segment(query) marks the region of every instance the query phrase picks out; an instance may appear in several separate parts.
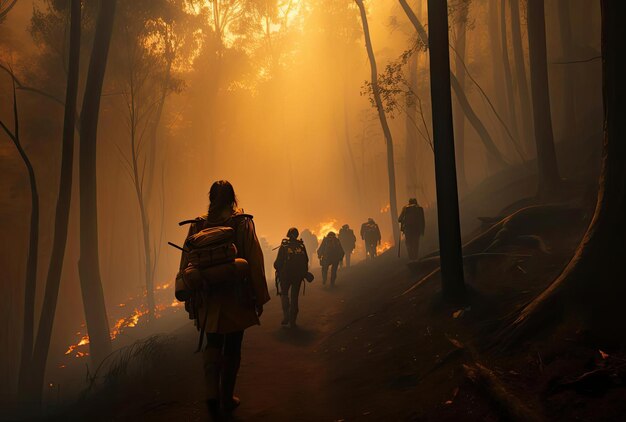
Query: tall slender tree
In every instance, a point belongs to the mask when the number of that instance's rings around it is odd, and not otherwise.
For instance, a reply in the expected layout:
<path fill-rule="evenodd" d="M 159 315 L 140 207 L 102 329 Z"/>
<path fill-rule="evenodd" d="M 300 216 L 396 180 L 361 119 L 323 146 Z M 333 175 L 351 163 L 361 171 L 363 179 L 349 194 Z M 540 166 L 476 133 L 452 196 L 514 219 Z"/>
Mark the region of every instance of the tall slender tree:
<path fill-rule="evenodd" d="M 21 139 L 16 84 L 15 78 L 11 75 L 13 92 L 13 120 L 14 130 L 12 131 L 0 120 L 0 125 L 8 137 L 12 140 L 27 171 L 30 189 L 31 203 L 31 208 L 29 230 L 29 238 L 26 273 L 24 288 L 24 304 L 23 317 L 22 338 L 18 384 L 18 392 L 27 391 L 29 371 L 33 347 L 34 327 L 34 312 L 38 262 L 39 240 L 39 196 L 35 171 L 30 159 L 22 144 Z"/>
<path fill-rule="evenodd" d="M 94 362 L 99 362 L 111 352 L 110 333 L 100 272 L 99 257 L 97 203 L 97 156 L 96 151 L 98 122 L 102 89 L 114 19 L 117 0 L 101 1 L 90 61 L 81 114 L 80 137 L 80 158 L 79 162 L 80 180 L 80 248 L 79 271 L 84 309 L 90 341 L 90 351 Z"/>
<path fill-rule="evenodd" d="M 466 87 L 466 79 L 465 64 L 467 48 L 467 27 L 469 11 L 469 3 L 460 5 L 454 27 L 455 41 L 457 55 L 455 61 L 455 73 L 460 86 L 460 90 L 465 91 Z M 466 120 L 461 103 L 458 99 L 455 103 L 454 114 L 455 123 L 454 128 L 456 147 L 459 187 L 462 192 L 467 191 L 468 187 L 465 166 L 465 122 Z"/>
<path fill-rule="evenodd" d="M 527 0 L 527 6 L 530 70 L 533 108 L 535 139 L 537 156 L 539 183 L 539 195 L 544 197 L 555 191 L 559 185 L 560 179 L 554 142 L 548 76 L 545 19 L 544 0 Z"/>
<path fill-rule="evenodd" d="M 387 162 L 391 223 L 393 230 L 394 241 L 398 243 L 400 235 L 398 223 L 397 196 L 396 189 L 394 151 L 392 135 L 388 124 L 380 94 L 380 89 L 378 83 L 378 74 L 376 61 L 372 45 L 366 11 L 363 0 L 355 0 L 360 12 L 365 40 L 366 48 L 369 59 L 371 71 L 371 85 L 374 99 L 380 122 L 385 138 L 387 150 Z"/>
<path fill-rule="evenodd" d="M 62 144 L 59 186 L 56 208 L 54 231 L 51 255 L 45 287 L 45 291 L 30 371 L 31 375 L 29 392 L 36 404 L 40 404 L 45 371 L 55 315 L 67 240 L 73 177 L 74 136 L 75 132 L 80 56 L 81 28 L 81 0 L 71 0 L 70 7 L 70 23 L 69 54 Z"/>
<path fill-rule="evenodd" d="M 464 281 L 456 172 L 454 138 L 451 93 L 447 1 L 428 0 L 429 42 L 433 134 L 439 234 L 442 286 L 443 295 L 447 300 L 455 302 L 464 302 L 466 293 Z"/>
<path fill-rule="evenodd" d="M 515 69 L 515 76 L 517 91 L 520 100 L 522 128 L 520 132 L 524 139 L 523 145 L 527 148 L 533 137 L 533 130 L 532 109 L 526 69 L 525 58 L 522 40 L 521 30 L 520 7 L 519 0 L 511 0 L 510 4 L 511 22 L 511 36 Z"/>
<path fill-rule="evenodd" d="M 574 69 L 566 65 L 563 74 L 563 80 L 564 88 L 562 100 L 564 115 L 564 133 L 566 138 L 570 139 L 576 136 L 578 132 L 577 129 L 578 124 L 576 113 L 576 105 Z M 559 25 L 560 39 L 562 48 L 563 62 L 572 61 L 575 53 L 573 38 L 570 5 L 570 0 L 558 0 L 558 7 Z"/>
<path fill-rule="evenodd" d="M 406 192 L 409 197 L 416 197 L 418 188 L 418 178 L 416 161 L 418 148 L 418 131 L 415 122 L 417 118 L 417 105 L 415 100 L 411 96 L 407 96 L 406 103 L 405 130 L 406 137 L 405 144 L 405 162 L 406 184 Z M 412 56 L 408 62 L 409 72 L 409 77 L 408 81 L 410 89 L 414 92 L 417 92 L 418 55 L 417 53 Z"/>
<path fill-rule="evenodd" d="M 450 79 L 452 88 L 463 111 L 467 119 L 479 136 L 486 150 L 487 154 L 488 167 L 491 169 L 503 168 L 507 165 L 506 161 L 499 150 L 489 132 L 481 120 L 472 107 L 455 74 L 450 71 Z M 407 16 L 415 28 L 419 38 L 426 47 L 430 46 L 428 36 L 424 27 L 408 4 L 406 0 L 398 0 Z"/>
<path fill-rule="evenodd" d="M 509 57 L 509 50 L 508 35 L 506 13 L 506 8 L 507 0 L 501 0 L 500 13 L 501 53 L 503 65 L 506 90 L 506 99 L 511 130 L 516 138 L 519 138 L 519 134 L 517 122 L 517 112 L 516 99 L 514 93 L 512 72 Z"/>

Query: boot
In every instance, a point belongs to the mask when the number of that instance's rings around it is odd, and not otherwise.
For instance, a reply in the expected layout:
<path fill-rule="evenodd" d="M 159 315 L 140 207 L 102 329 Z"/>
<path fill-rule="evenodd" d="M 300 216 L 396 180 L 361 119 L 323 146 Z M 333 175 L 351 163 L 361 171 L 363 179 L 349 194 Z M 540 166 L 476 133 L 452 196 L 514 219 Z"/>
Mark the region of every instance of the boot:
<path fill-rule="evenodd" d="M 222 367 L 221 381 L 221 399 L 222 409 L 226 412 L 231 412 L 237 408 L 240 404 L 240 399 L 234 395 L 234 391 L 241 358 L 240 356 L 224 356 L 224 363 Z"/>
<path fill-rule="evenodd" d="M 207 407 L 211 421 L 216 422 L 220 420 L 219 382 L 220 376 L 220 365 L 221 349 L 208 347 L 207 349 L 203 351 L 203 366 L 205 377 L 207 396 Z"/>
<path fill-rule="evenodd" d="M 292 312 L 290 313 L 289 322 L 289 328 L 297 328 L 296 319 L 297 319 L 298 311 L 292 309 Z"/>

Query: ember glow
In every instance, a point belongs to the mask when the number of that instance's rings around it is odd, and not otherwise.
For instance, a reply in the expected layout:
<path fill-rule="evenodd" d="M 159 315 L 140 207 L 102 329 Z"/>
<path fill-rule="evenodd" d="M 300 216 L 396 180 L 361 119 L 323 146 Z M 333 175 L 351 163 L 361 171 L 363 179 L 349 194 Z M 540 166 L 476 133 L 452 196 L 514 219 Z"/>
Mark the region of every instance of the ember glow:
<path fill-rule="evenodd" d="M 317 230 L 313 232 L 317 237 L 319 241 L 323 240 L 323 239 L 328 233 L 332 231 L 337 234 L 340 231 L 337 227 L 338 222 L 336 219 L 332 219 L 326 222 L 319 223 Z"/>
<path fill-rule="evenodd" d="M 391 243 L 384 241 L 386 242 L 381 242 L 381 244 L 377 246 L 376 251 L 377 249 L 377 254 L 379 255 L 386 251 L 392 247 Z"/>

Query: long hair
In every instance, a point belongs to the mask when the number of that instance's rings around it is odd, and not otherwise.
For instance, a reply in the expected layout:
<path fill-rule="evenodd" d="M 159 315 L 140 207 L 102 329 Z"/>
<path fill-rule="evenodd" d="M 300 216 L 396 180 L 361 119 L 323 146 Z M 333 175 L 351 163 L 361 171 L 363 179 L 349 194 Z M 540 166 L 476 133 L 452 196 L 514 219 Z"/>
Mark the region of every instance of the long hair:
<path fill-rule="evenodd" d="M 238 204 L 234 189 L 231 183 L 225 180 L 220 180 L 213 183 L 209 192 L 209 203 L 210 201 L 208 212 L 212 215 L 219 214 L 226 210 L 229 210 L 235 213 Z"/>

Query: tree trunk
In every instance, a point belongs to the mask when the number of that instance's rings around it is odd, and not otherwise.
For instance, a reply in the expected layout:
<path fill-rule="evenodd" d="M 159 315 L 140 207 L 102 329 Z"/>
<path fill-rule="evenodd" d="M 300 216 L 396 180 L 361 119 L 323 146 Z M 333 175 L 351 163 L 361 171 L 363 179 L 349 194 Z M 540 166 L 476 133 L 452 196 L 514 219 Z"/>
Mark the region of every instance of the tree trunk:
<path fill-rule="evenodd" d="M 454 74 L 450 70 L 450 79 L 452 87 L 465 115 L 469 122 L 477 132 L 487 151 L 487 157 L 489 169 L 506 167 L 507 164 L 486 128 L 478 116 L 473 109 L 459 82 Z M 399 0 L 407 16 L 415 28 L 418 36 L 422 41 L 424 45 L 429 46 L 429 40 L 427 35 L 425 29 L 415 14 L 405 0 Z"/>
<path fill-rule="evenodd" d="M 515 67 L 518 95 L 520 99 L 522 129 L 520 134 L 525 137 L 523 144 L 526 148 L 530 143 L 533 136 L 533 126 L 530 95 L 528 85 L 521 31 L 520 10 L 519 0 L 511 0 L 510 6 L 511 10 L 511 33 Z"/>
<path fill-rule="evenodd" d="M 43 302 L 33 356 L 31 372 L 32 376 L 32 394 L 36 405 L 40 405 L 45 372 L 57 302 L 67 240 L 72 188 L 73 168 L 74 142 L 80 55 L 81 25 L 81 0 L 71 0 L 71 14 L 68 71 L 66 93 L 63 136 L 58 197 L 56 207 L 54 234 L 50 263 L 48 271 Z"/>
<path fill-rule="evenodd" d="M 30 366 L 32 356 L 34 329 L 34 310 L 37 276 L 39 233 L 39 198 L 35 172 L 29 157 L 23 148 L 20 137 L 19 118 L 15 79 L 12 79 L 13 97 L 14 133 L 11 133 L 7 126 L 0 122 L 3 129 L 13 142 L 21 159 L 26 167 L 29 181 L 31 198 L 31 211 L 29 229 L 29 241 L 25 282 L 24 287 L 24 306 L 23 313 L 22 342 L 18 380 L 18 390 L 22 398 L 26 398 L 20 393 L 27 392 Z"/>
<path fill-rule="evenodd" d="M 451 96 L 447 2 L 439 0 L 428 0 L 428 21 L 429 25 L 431 93 L 436 184 L 441 265 L 442 293 L 447 300 L 454 302 L 464 302 L 466 294 L 463 272 L 463 264 L 457 188 Z"/>
<path fill-rule="evenodd" d="M 461 105 L 457 95 L 453 116 L 455 117 L 454 133 L 456 144 L 456 148 L 458 171 L 458 178 L 459 188 L 461 192 L 466 192 L 468 189 L 465 166 L 465 120 L 464 109 Z M 464 63 L 466 59 L 467 43 L 467 31 L 468 7 L 461 7 L 461 15 L 458 20 L 456 27 L 456 48 L 457 54 L 455 62 L 455 71 L 461 91 L 465 92 L 466 84 L 465 85 L 466 75 Z"/>
<path fill-rule="evenodd" d="M 564 90 L 563 95 L 564 127 L 564 135 L 566 140 L 571 140 L 577 136 L 578 132 L 577 128 L 576 103 L 574 73 L 575 69 L 571 66 L 563 65 L 563 80 Z M 559 26 L 563 58 L 563 62 L 574 60 L 575 52 L 574 52 L 570 4 L 571 0 L 558 0 L 559 22 Z"/>
<path fill-rule="evenodd" d="M 600 178 L 598 198 L 593 218 L 574 256 L 560 276 L 540 295 L 522 310 L 505 335 L 507 345 L 513 345 L 545 325 L 547 320 L 557 316 L 561 306 L 573 300 L 579 306 L 574 310 L 577 314 L 584 309 L 596 340 L 604 342 L 622 341 L 626 330 L 626 321 L 621 313 L 626 292 L 626 285 L 623 281 L 623 258 L 626 253 L 626 225 L 624 218 L 626 206 L 626 127 L 623 123 L 623 117 L 626 113 L 626 81 L 623 76 L 626 72 L 626 65 L 622 57 L 622 47 L 626 34 L 626 26 L 622 25 L 626 18 L 626 9 L 622 0 L 601 0 L 602 21 L 603 91 L 604 97 L 605 125 L 602 170 Z"/>
<path fill-rule="evenodd" d="M 399 242 L 400 233 L 398 223 L 397 198 L 396 192 L 395 171 L 393 141 L 390 129 L 386 118 L 383 104 L 381 98 L 377 79 L 378 75 L 374 53 L 371 41 L 366 11 L 362 0 L 354 0 L 359 8 L 362 22 L 365 42 L 371 69 L 371 79 L 372 89 L 380 122 L 385 137 L 387 150 L 387 162 L 389 187 L 390 209 L 391 226 L 393 230 L 394 242 Z"/>
<path fill-rule="evenodd" d="M 492 72 L 493 86 L 497 108 L 503 112 L 505 121 L 509 120 L 510 116 L 506 115 L 508 108 L 506 102 L 506 97 L 504 94 L 506 91 L 503 72 L 503 64 L 501 60 L 501 55 L 496 53 L 502 50 L 501 43 L 500 22 L 498 12 L 498 0 L 489 0 L 488 22 L 489 46 L 492 54 L 490 54 L 492 61 L 491 70 Z"/>
<path fill-rule="evenodd" d="M 357 200 L 359 205 L 362 206 L 363 200 L 361 186 L 357 168 L 351 143 L 347 97 L 348 97 L 347 90 L 344 83 L 343 110 L 343 121 L 344 137 L 353 175 L 354 183 L 354 187 L 356 191 Z"/>
<path fill-rule="evenodd" d="M 514 93 L 511 67 L 510 64 L 508 46 L 508 40 L 506 16 L 506 4 L 509 0 L 502 0 L 500 10 L 501 53 L 503 64 L 507 103 L 510 125 L 514 136 L 519 140 L 519 133 L 517 121 L 516 99 Z"/>
<path fill-rule="evenodd" d="M 94 39 L 81 114 L 80 147 L 80 159 L 79 163 L 80 177 L 80 248 L 79 273 L 85 314 L 90 341 L 90 350 L 95 366 L 111 352 L 111 340 L 99 266 L 99 254 L 97 216 L 97 190 L 96 161 L 97 130 L 101 95 L 115 13 L 116 0 L 101 1 Z"/>
<path fill-rule="evenodd" d="M 405 124 L 406 139 L 405 144 L 405 161 L 406 183 L 406 192 L 409 197 L 413 198 L 417 198 L 418 182 L 418 178 L 416 161 L 418 153 L 418 132 L 415 123 L 417 115 L 417 105 L 415 99 L 407 98 Z M 413 54 L 408 63 L 409 71 L 409 87 L 413 92 L 417 92 L 417 53 Z"/>
<path fill-rule="evenodd" d="M 133 182 L 138 206 L 140 214 L 142 239 L 143 243 L 145 271 L 146 294 L 148 306 L 148 318 L 152 322 L 155 309 L 153 268 L 152 255 L 152 246 L 150 242 L 150 226 L 146 208 L 146 201 L 142 184 L 139 167 L 138 146 L 136 140 L 136 124 L 135 113 L 136 107 L 134 93 L 131 87 L 131 97 L 132 95 L 131 106 L 132 114 L 130 119 L 131 123 L 131 158 Z"/>
<path fill-rule="evenodd" d="M 492 170 L 498 170 L 506 167 L 507 163 L 499 151 L 487 129 L 473 109 L 454 74 L 450 74 L 451 88 L 454 90 L 457 100 L 469 122 L 480 137 L 487 152 L 488 167 Z"/>
<path fill-rule="evenodd" d="M 546 198 L 552 192 L 556 191 L 560 181 L 554 142 L 551 112 L 547 60 L 544 0 L 528 0 L 527 5 L 530 69 L 535 137 L 537 157 L 539 184 L 539 195 Z"/>

